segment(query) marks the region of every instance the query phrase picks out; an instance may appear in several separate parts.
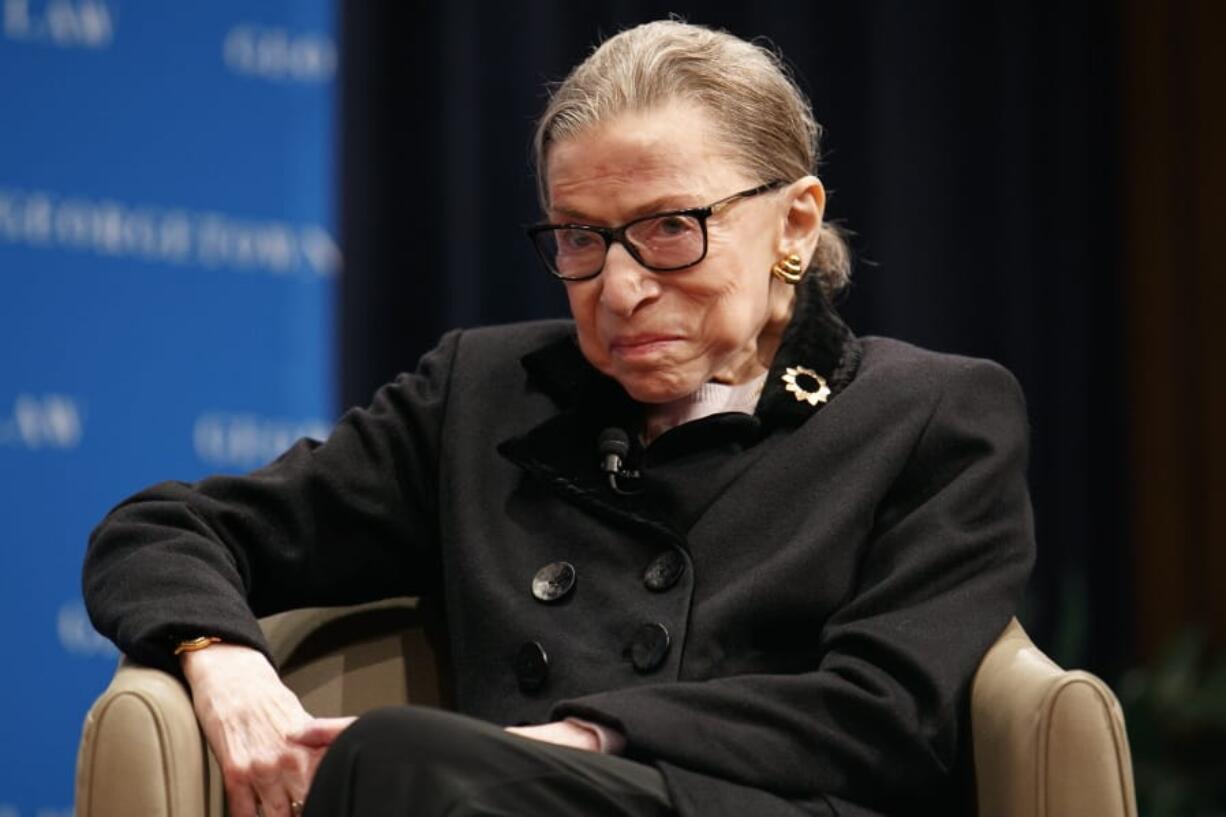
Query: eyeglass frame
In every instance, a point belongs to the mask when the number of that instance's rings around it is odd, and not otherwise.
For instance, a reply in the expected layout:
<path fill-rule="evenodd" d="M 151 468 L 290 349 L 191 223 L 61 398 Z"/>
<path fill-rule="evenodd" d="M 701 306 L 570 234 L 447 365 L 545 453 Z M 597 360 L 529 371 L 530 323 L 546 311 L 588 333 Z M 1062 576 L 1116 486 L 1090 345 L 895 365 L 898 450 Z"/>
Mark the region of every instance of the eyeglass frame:
<path fill-rule="evenodd" d="M 646 269 L 656 272 L 673 272 L 694 266 L 705 260 L 709 247 L 707 220 L 736 201 L 757 196 L 779 188 L 785 184 L 784 180 L 777 179 L 733 194 L 701 207 L 662 211 L 641 216 L 617 227 L 606 227 L 573 223 L 542 223 L 526 227 L 525 231 L 535 250 L 549 272 L 559 280 L 570 282 L 588 281 L 597 277 L 603 272 L 605 262 L 593 273 L 577 277 L 565 277 L 556 270 L 555 263 L 548 259 L 536 237 L 540 233 L 564 229 L 581 230 L 597 234 L 603 239 L 605 246 L 605 259 L 614 242 L 620 244 L 635 261 Z M 678 266 L 660 267 L 646 263 L 631 242 L 626 240 L 626 231 L 635 225 L 647 221 L 670 216 L 685 216 L 697 219 L 701 231 L 703 246 L 702 253 L 696 260 Z"/>

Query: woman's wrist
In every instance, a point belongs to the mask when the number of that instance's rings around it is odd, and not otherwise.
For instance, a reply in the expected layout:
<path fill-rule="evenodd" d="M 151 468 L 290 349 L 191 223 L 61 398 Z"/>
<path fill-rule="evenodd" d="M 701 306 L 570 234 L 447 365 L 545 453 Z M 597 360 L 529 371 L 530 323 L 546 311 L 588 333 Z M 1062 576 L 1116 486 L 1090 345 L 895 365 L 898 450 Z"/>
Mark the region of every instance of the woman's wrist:
<path fill-rule="evenodd" d="M 220 637 L 214 636 L 200 636 L 195 638 L 180 641 L 174 649 L 173 655 L 179 656 L 187 652 L 195 652 L 209 647 L 222 641 Z"/>
<path fill-rule="evenodd" d="M 247 646 L 222 642 L 214 642 L 205 649 L 199 649 L 182 652 L 178 656 L 181 668 L 190 685 L 195 686 L 209 674 L 214 672 L 239 671 L 246 673 L 267 671 L 277 675 L 271 664 L 261 651 Z"/>

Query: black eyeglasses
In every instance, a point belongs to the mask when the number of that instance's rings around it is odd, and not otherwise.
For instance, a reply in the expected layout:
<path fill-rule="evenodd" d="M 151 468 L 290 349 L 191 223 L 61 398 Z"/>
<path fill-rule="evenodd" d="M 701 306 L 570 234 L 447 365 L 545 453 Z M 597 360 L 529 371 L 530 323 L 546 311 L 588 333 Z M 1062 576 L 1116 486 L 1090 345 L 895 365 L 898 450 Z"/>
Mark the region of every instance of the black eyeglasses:
<path fill-rule="evenodd" d="M 594 278 L 603 270 L 607 253 L 614 242 L 620 243 L 641 266 L 654 271 L 674 271 L 695 265 L 705 258 L 708 246 L 707 219 L 738 200 L 759 195 L 780 187 L 784 182 L 777 180 L 729 196 L 704 207 L 662 212 L 641 217 L 615 228 L 578 224 L 541 224 L 527 228 L 527 233 L 543 262 L 553 275 L 566 281 L 579 281 Z"/>

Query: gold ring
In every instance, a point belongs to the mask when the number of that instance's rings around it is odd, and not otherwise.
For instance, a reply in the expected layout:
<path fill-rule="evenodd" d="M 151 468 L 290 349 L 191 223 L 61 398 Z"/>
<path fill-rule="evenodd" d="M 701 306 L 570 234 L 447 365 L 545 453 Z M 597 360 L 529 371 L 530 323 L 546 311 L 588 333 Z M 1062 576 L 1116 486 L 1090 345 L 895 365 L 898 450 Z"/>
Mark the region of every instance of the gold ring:
<path fill-rule="evenodd" d="M 295 817 L 299 817 L 302 813 L 304 805 L 301 801 L 292 800 L 290 804 L 291 812 Z"/>

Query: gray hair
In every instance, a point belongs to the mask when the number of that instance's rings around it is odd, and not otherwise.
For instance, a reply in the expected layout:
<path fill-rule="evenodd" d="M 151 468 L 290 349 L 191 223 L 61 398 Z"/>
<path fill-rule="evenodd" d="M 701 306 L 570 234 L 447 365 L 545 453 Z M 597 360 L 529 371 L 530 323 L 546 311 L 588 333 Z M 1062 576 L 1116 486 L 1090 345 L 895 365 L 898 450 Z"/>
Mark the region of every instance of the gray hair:
<path fill-rule="evenodd" d="M 541 205 L 548 207 L 546 161 L 549 145 L 625 113 L 647 110 L 677 100 L 695 101 L 714 117 L 719 136 L 744 171 L 764 181 L 790 181 L 817 171 L 821 127 L 815 120 L 810 103 L 777 52 L 725 32 L 674 20 L 661 20 L 626 29 L 601 44 L 556 87 L 538 123 L 533 145 Z M 824 222 L 810 267 L 817 274 L 828 297 L 847 286 L 850 276 L 850 252 L 839 228 Z"/>

